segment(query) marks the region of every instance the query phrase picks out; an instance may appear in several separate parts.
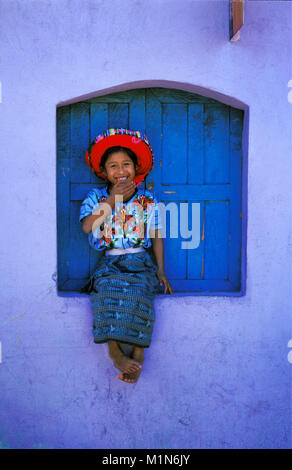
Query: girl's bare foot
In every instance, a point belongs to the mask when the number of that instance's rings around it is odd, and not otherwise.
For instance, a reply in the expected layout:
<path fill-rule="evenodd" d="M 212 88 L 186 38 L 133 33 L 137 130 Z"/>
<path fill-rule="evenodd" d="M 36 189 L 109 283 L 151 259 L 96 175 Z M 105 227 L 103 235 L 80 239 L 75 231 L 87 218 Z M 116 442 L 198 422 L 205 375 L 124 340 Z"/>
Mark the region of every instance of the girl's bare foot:
<path fill-rule="evenodd" d="M 142 364 L 141 366 L 137 361 L 134 361 L 130 358 L 126 356 L 122 353 L 122 354 L 113 359 L 114 366 L 118 369 L 124 373 L 132 373 L 142 368 Z"/>
<path fill-rule="evenodd" d="M 115 367 L 124 373 L 133 373 L 137 371 L 142 368 L 142 366 L 139 362 L 139 361 L 128 357 L 123 354 L 117 343 L 113 342 L 108 342 L 110 356 L 112 359 Z"/>
<path fill-rule="evenodd" d="M 142 348 L 135 347 L 133 353 L 133 358 L 138 361 L 140 365 L 140 369 L 134 372 L 130 373 L 124 373 L 119 375 L 118 378 L 123 381 L 129 383 L 136 383 L 140 375 L 142 369 L 142 365 L 144 361 L 144 349 Z"/>

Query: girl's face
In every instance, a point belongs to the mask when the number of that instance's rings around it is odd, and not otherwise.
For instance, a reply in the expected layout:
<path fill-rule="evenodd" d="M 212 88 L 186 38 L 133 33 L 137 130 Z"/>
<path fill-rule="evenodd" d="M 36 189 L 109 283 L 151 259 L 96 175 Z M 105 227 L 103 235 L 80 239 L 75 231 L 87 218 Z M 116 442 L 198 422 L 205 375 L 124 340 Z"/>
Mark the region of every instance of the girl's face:
<path fill-rule="evenodd" d="M 120 151 L 112 154 L 108 157 L 105 164 L 105 168 L 103 172 L 106 176 L 109 182 L 114 185 L 120 181 L 132 181 L 135 176 L 136 172 L 135 170 L 135 166 L 132 160 L 128 155 L 128 154 L 122 151 Z"/>

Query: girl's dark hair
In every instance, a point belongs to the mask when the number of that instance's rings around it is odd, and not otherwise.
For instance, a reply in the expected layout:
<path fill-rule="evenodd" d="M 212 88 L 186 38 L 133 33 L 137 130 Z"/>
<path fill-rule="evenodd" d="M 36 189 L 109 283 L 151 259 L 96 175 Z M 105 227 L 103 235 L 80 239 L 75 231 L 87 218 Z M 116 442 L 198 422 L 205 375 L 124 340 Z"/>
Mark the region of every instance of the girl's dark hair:
<path fill-rule="evenodd" d="M 135 153 L 130 149 L 125 147 L 119 146 L 114 146 L 109 148 L 108 148 L 103 155 L 100 162 L 100 167 L 104 169 L 105 169 L 105 166 L 106 162 L 110 155 L 114 154 L 113 153 L 122 151 L 124 152 L 130 157 L 134 164 L 135 167 L 138 163 L 137 157 Z"/>

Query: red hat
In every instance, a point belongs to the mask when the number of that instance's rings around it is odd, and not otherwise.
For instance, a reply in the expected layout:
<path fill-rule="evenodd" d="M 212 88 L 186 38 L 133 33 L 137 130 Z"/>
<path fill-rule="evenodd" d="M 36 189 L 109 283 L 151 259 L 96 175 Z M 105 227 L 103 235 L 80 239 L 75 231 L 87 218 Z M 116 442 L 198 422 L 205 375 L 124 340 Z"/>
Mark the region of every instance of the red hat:
<path fill-rule="evenodd" d="M 141 134 L 139 131 L 130 131 L 132 130 L 117 128 L 119 129 L 108 129 L 96 138 L 90 145 L 86 153 L 85 158 L 87 163 L 93 172 L 98 176 L 106 180 L 106 177 L 102 171 L 100 164 L 101 159 L 105 151 L 109 148 L 115 146 L 122 146 L 131 149 L 136 154 L 138 163 L 135 178 L 132 180 L 137 183 L 142 182 L 147 174 L 149 173 L 153 166 L 153 151 L 146 136 Z"/>

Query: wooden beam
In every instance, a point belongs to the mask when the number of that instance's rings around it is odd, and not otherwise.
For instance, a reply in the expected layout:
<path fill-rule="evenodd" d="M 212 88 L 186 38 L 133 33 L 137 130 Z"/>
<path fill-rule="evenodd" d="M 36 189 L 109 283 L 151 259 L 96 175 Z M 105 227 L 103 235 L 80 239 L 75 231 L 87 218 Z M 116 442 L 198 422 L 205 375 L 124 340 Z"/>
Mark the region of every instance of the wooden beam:
<path fill-rule="evenodd" d="M 244 2 L 244 0 L 229 0 L 230 15 L 229 22 L 229 37 L 231 41 L 235 41 L 239 39 L 240 37 L 240 29 L 243 24 Z"/>

